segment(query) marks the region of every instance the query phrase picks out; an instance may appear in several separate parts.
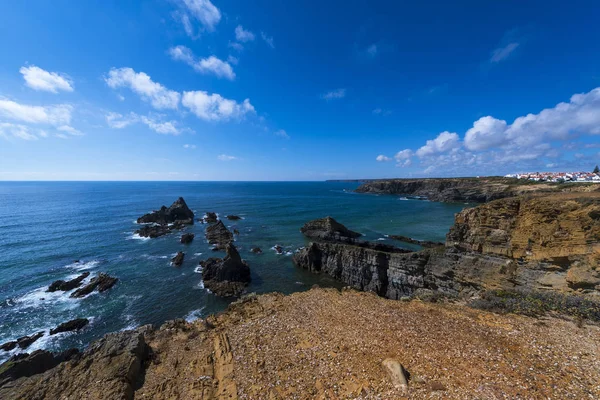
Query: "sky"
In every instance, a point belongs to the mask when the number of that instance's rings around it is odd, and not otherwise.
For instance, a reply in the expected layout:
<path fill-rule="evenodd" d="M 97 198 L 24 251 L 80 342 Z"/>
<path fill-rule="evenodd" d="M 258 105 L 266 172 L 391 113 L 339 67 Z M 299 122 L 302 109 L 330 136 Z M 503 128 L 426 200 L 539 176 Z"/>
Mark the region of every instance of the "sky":
<path fill-rule="evenodd" d="M 307 180 L 495 175 L 541 171 L 590 171 L 600 160 L 600 3 L 596 1 L 385 1 L 157 0 L 135 1 L 106 0 L 0 1 L 0 180 Z"/>

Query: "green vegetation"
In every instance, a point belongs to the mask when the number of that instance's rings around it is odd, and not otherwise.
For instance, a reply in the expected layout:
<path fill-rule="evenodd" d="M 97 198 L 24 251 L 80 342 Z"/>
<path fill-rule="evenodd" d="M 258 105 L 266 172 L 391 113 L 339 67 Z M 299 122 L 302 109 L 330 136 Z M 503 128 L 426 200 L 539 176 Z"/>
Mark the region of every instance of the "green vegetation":
<path fill-rule="evenodd" d="M 553 313 L 573 317 L 577 320 L 586 320 L 596 322 L 600 322 L 600 303 L 580 296 L 563 294 L 555 292 L 529 291 L 521 291 L 490 290 L 482 293 L 481 298 L 470 301 L 469 306 L 483 310 L 501 313 L 508 313 L 521 314 L 534 317 L 538 317 Z"/>
<path fill-rule="evenodd" d="M 597 174 L 600 173 L 600 167 L 599 169 L 598 165 L 596 165 L 593 171 L 593 173 Z"/>

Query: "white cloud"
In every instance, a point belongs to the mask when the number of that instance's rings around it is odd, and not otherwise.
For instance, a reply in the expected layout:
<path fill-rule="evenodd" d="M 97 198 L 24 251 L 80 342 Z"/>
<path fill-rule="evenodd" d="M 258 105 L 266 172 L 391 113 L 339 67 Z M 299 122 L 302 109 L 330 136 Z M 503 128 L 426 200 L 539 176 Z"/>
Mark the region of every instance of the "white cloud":
<path fill-rule="evenodd" d="M 379 155 L 376 157 L 376 161 L 379 162 L 387 162 L 392 160 L 391 158 L 384 155 Z"/>
<path fill-rule="evenodd" d="M 321 98 L 324 99 L 328 101 L 334 99 L 340 99 L 345 97 L 346 95 L 346 89 L 344 88 L 338 88 L 340 89 L 333 90 L 325 93 L 321 95 Z"/>
<path fill-rule="evenodd" d="M 515 42 L 513 42 L 506 45 L 507 46 L 500 47 L 494 50 L 491 55 L 490 62 L 495 63 L 497 63 L 501 61 L 506 59 L 512 53 L 516 50 L 519 45 L 519 43 Z"/>
<path fill-rule="evenodd" d="M 217 157 L 219 161 L 230 161 L 238 159 L 237 157 L 229 155 L 223 154 L 222 154 Z"/>
<path fill-rule="evenodd" d="M 235 29 L 235 36 L 237 41 L 243 43 L 256 40 L 255 39 L 255 34 L 250 31 L 242 29 L 244 28 L 240 25 L 238 25 Z"/>
<path fill-rule="evenodd" d="M 180 98 L 180 93 L 170 90 L 158 83 L 153 81 L 150 76 L 143 72 L 137 73 L 131 68 L 118 68 L 113 68 L 110 70 L 107 78 L 105 78 L 106 83 L 113 89 L 124 87 L 129 88 L 140 96 L 145 101 L 150 102 L 153 107 L 157 109 L 177 109 Z"/>
<path fill-rule="evenodd" d="M 274 38 L 272 36 L 268 36 L 266 33 L 261 31 L 261 36 L 267 45 L 273 49 L 275 48 L 274 42 Z"/>
<path fill-rule="evenodd" d="M 237 65 L 239 63 L 239 59 L 238 58 L 231 55 L 229 55 L 227 60 L 230 64 Z"/>
<path fill-rule="evenodd" d="M 440 153 L 446 152 L 453 149 L 460 147 L 459 136 L 455 133 L 451 133 L 446 131 L 439 134 L 436 138 L 432 140 L 428 140 L 425 145 L 420 148 L 416 151 L 416 156 L 423 157 Z"/>
<path fill-rule="evenodd" d="M 405 149 L 398 152 L 394 155 L 394 158 L 397 162 L 396 166 L 399 167 L 407 167 L 411 165 L 412 163 L 413 152 L 409 149 Z"/>
<path fill-rule="evenodd" d="M 0 137 L 8 140 L 12 138 L 20 139 L 30 141 L 37 140 L 38 137 L 30 132 L 30 128 L 26 126 L 18 124 L 6 123 L 0 123 Z"/>
<path fill-rule="evenodd" d="M 376 44 L 371 44 L 366 50 L 367 54 L 371 57 L 375 57 L 376 56 L 378 52 L 378 48 Z"/>
<path fill-rule="evenodd" d="M 76 136 L 82 136 L 83 134 L 82 132 L 72 127 L 67 125 L 63 125 L 63 126 L 56 127 L 58 131 L 65 132 L 71 135 Z"/>
<path fill-rule="evenodd" d="M 27 86 L 35 90 L 42 91 L 46 91 L 54 93 L 58 93 L 58 91 L 62 91 L 73 92 L 73 84 L 71 79 L 67 75 L 54 72 L 49 72 L 34 65 L 27 67 L 21 67 L 19 71 L 23 76 Z"/>
<path fill-rule="evenodd" d="M 228 46 L 239 52 L 241 52 L 244 48 L 242 44 L 235 42 L 231 42 L 231 40 L 228 44 Z"/>
<path fill-rule="evenodd" d="M 177 135 L 181 132 L 177 129 L 175 121 L 162 122 L 158 122 L 148 117 L 142 116 L 140 120 L 145 124 L 151 129 L 160 134 L 168 134 Z"/>
<path fill-rule="evenodd" d="M 133 112 L 126 116 L 119 113 L 111 112 L 106 115 L 106 120 L 109 127 L 117 129 L 122 129 L 132 124 L 139 122 L 139 116 Z"/>
<path fill-rule="evenodd" d="M 183 93 L 182 104 L 200 118 L 207 121 L 224 121 L 234 119 L 240 119 L 246 115 L 255 113 L 255 110 L 248 98 L 241 103 L 238 103 L 234 100 L 227 99 L 216 93 L 210 94 L 204 91 L 191 91 Z"/>
<path fill-rule="evenodd" d="M 72 106 L 64 104 L 49 106 L 35 106 L 19 104 L 13 101 L 0 98 L 0 116 L 10 119 L 33 124 L 44 124 L 57 126 L 70 124 L 73 110 Z"/>
<path fill-rule="evenodd" d="M 507 126 L 506 121 L 496 119 L 490 116 L 485 116 L 474 122 L 473 127 L 466 132 L 464 142 L 466 148 L 470 150 L 482 150 L 500 145 L 506 143 L 507 138 L 506 133 Z"/>
<path fill-rule="evenodd" d="M 275 135 L 282 137 L 286 139 L 289 139 L 290 137 L 285 130 L 281 129 L 279 130 L 274 132 Z"/>
<path fill-rule="evenodd" d="M 210 32 L 214 31 L 216 26 L 221 21 L 221 13 L 219 9 L 212 4 L 210 0 L 179 0 L 183 10 L 180 18 L 186 32 L 189 36 L 194 37 L 193 27 L 191 20 L 192 18 L 200 22 L 205 30 Z"/>
<path fill-rule="evenodd" d="M 192 150 L 197 148 L 197 146 L 193 144 L 189 145 L 191 144 L 185 144 L 182 146 L 186 149 L 192 149 Z"/>
<path fill-rule="evenodd" d="M 183 61 L 195 69 L 198 72 L 205 74 L 212 74 L 220 78 L 225 78 L 231 80 L 235 80 L 235 74 L 230 64 L 221 60 L 215 56 L 211 56 L 207 58 L 197 59 L 189 48 L 182 46 L 177 46 L 169 49 L 169 53 L 174 60 Z"/>

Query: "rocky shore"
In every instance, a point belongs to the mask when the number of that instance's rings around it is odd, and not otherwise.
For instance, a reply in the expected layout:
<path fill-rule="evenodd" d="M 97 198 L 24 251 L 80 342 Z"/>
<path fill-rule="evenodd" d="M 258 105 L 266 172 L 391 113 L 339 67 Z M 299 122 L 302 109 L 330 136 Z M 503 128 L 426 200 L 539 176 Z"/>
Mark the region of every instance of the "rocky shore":
<path fill-rule="evenodd" d="M 538 319 L 514 315 L 500 315 L 456 305 L 393 301 L 368 293 L 348 290 L 315 289 L 287 296 L 276 294 L 247 297 L 231 305 L 225 313 L 190 323 L 180 320 L 168 322 L 158 329 L 148 326 L 107 335 L 81 352 L 75 350 L 55 355 L 42 350 L 23 357 L 0 369 L 0 399 L 53 399 L 66 398 L 89 399 L 328 399 L 334 398 L 391 399 L 407 398 L 416 399 L 446 398 L 450 399 L 493 398 L 578 399 L 600 397 L 600 363 L 600 330 L 591 324 L 580 328 L 571 322 L 553 318 Z M 391 373 L 390 366 L 396 367 L 396 374 Z M 398 384 L 402 376 L 407 384 Z"/>
<path fill-rule="evenodd" d="M 366 182 L 360 185 L 355 191 L 359 193 L 384 194 L 390 194 L 423 198 L 433 201 L 481 203 L 499 199 L 529 194 L 537 194 L 567 192 L 577 192 L 600 191 L 600 186 L 592 184 L 564 184 L 526 181 L 513 178 L 485 177 L 483 178 L 447 178 L 375 180 Z"/>

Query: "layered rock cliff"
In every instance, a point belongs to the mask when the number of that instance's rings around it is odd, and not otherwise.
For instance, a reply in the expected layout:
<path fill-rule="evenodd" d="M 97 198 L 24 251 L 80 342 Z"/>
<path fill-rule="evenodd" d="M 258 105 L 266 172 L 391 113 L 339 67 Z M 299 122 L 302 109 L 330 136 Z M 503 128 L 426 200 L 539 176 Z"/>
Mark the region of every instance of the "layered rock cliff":
<path fill-rule="evenodd" d="M 294 261 L 299 266 L 318 273 L 326 273 L 346 284 L 360 290 L 372 291 L 387 298 L 397 299 L 420 290 L 429 290 L 455 295 L 465 294 L 470 295 L 481 289 L 541 289 L 573 292 L 578 291 L 592 295 L 600 295 L 600 193 L 582 194 L 558 194 L 542 197 L 522 197 L 497 200 L 459 213 L 448 235 L 445 247 L 427 249 L 406 254 L 374 249 L 345 242 L 314 242 L 294 255 Z"/>
<path fill-rule="evenodd" d="M 370 181 L 362 184 L 355 191 L 359 193 L 390 194 L 421 197 L 434 201 L 451 202 L 465 202 L 482 203 L 498 199 L 534 193 L 550 193 L 575 191 L 584 192 L 600 189 L 598 185 L 577 184 L 576 186 L 552 183 L 540 183 L 521 180 L 513 178 L 485 177 L 483 178 L 443 178 L 421 179 L 398 179 Z"/>

